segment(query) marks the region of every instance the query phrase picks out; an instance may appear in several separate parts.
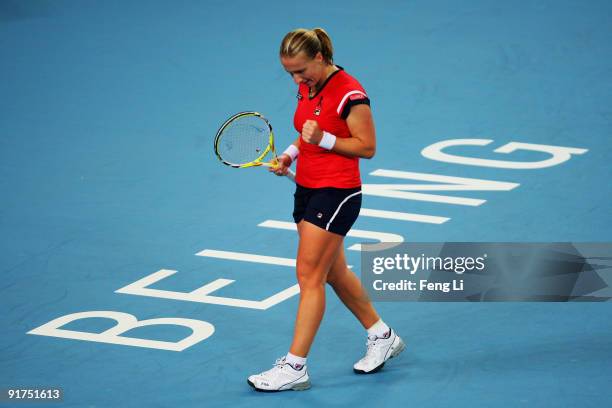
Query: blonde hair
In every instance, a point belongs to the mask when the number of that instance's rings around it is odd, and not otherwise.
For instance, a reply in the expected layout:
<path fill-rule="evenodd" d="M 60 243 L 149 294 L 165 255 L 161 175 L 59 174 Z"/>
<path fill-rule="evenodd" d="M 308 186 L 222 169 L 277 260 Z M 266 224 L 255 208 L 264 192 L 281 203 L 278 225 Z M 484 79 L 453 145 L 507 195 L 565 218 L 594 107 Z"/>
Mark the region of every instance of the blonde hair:
<path fill-rule="evenodd" d="M 324 61 L 329 64 L 333 64 L 333 48 L 331 40 L 329 36 L 325 30 L 321 28 L 315 28 L 311 30 L 300 28 L 292 31 L 286 34 L 281 43 L 280 52 L 280 56 L 285 57 L 293 57 L 303 51 L 311 60 L 316 56 L 319 51 L 322 54 Z"/>

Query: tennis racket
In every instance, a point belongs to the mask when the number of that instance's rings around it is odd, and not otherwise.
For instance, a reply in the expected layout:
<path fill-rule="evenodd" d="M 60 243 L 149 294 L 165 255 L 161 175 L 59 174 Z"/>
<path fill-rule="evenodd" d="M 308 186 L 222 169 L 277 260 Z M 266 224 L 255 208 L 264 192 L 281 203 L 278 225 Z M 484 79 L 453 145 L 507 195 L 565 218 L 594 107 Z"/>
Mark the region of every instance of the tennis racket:
<path fill-rule="evenodd" d="M 219 129 L 214 140 L 214 150 L 217 157 L 224 164 L 236 168 L 244 168 L 257 166 L 276 167 L 263 159 L 271 152 L 274 164 L 277 158 L 274 142 L 272 127 L 266 118 L 258 112 L 238 112 L 225 121 Z M 295 173 L 289 169 L 286 176 L 295 182 Z"/>

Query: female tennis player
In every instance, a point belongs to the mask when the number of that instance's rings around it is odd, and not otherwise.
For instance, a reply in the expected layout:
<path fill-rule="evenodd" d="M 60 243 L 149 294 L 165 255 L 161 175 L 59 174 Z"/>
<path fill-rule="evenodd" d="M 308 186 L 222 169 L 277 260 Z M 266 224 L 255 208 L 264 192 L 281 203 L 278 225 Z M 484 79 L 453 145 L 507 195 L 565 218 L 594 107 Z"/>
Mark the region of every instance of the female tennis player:
<path fill-rule="evenodd" d="M 295 200 L 293 216 L 297 226 L 299 241 L 296 265 L 300 296 L 293 340 L 288 353 L 276 361 L 272 369 L 249 377 L 248 384 L 261 391 L 305 390 L 311 386 L 306 364 L 307 356 L 323 316 L 325 307 L 325 283 L 330 284 L 341 300 L 367 330 L 367 354 L 354 365 L 354 372 L 364 374 L 377 372 L 388 359 L 397 356 L 405 347 L 400 337 L 381 320 L 367 296 L 359 279 L 347 266 L 342 241 L 357 218 L 361 207 L 361 183 L 358 158 L 372 158 L 375 153 L 375 130 L 367 94 L 359 82 L 334 63 L 332 43 L 327 33 L 321 27 L 312 30 L 300 29 L 289 32 L 282 41 L 280 51 L 280 62 L 298 86 L 297 107 L 293 123 L 300 136 L 278 157 L 278 167 L 269 169 L 279 175 L 284 175 L 292 162 L 297 159 Z"/>

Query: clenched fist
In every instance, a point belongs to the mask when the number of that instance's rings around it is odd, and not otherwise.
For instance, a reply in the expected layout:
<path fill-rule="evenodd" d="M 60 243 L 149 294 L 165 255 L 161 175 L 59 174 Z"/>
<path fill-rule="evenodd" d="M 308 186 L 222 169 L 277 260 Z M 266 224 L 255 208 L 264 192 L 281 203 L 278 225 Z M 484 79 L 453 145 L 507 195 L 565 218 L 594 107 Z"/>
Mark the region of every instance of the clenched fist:
<path fill-rule="evenodd" d="M 321 140 L 323 136 L 323 131 L 319 127 L 318 123 L 313 120 L 307 120 L 304 124 L 302 129 L 301 136 L 302 140 L 308 143 L 318 145 Z"/>

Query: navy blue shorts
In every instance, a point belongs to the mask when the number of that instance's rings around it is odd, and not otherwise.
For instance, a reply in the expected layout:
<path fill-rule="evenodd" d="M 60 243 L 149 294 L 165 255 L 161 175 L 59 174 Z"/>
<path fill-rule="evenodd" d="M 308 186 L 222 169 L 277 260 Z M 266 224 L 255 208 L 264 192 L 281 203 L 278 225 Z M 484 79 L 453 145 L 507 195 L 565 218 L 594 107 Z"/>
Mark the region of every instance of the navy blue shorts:
<path fill-rule="evenodd" d="M 312 189 L 297 185 L 294 195 L 294 205 L 293 218 L 296 223 L 305 220 L 326 230 L 344 236 L 347 234 L 356 220 L 359 214 L 362 200 L 361 187 L 346 189 L 329 187 Z"/>

